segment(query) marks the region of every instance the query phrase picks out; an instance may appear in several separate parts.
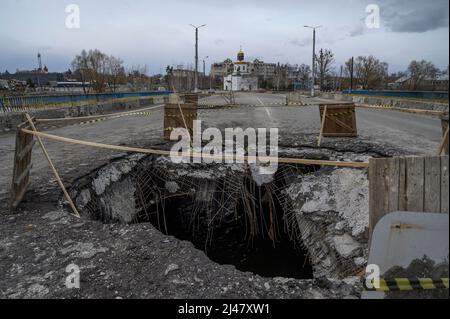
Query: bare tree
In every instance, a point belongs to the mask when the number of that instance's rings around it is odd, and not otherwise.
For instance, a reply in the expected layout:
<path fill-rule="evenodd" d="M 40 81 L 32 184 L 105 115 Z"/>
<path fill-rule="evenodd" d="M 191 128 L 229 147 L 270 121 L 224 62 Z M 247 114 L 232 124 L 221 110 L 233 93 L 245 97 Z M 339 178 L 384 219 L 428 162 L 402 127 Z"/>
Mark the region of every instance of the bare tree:
<path fill-rule="evenodd" d="M 128 83 L 132 83 L 134 91 L 135 90 L 139 90 L 146 89 L 147 86 L 151 84 L 151 80 L 149 76 L 147 75 L 148 71 L 148 66 L 146 65 L 142 66 L 138 65 L 137 66 L 133 66 L 128 72 Z"/>
<path fill-rule="evenodd" d="M 85 94 L 89 93 L 90 87 L 89 85 L 86 89 L 86 84 L 89 80 L 88 58 L 88 53 L 84 50 L 82 50 L 81 54 L 76 56 L 72 62 L 71 64 L 73 71 L 74 69 L 74 74 L 83 84 L 83 90 L 84 94 Z"/>
<path fill-rule="evenodd" d="M 411 86 L 411 90 L 415 90 L 419 89 L 421 85 L 424 81 L 428 79 L 435 79 L 438 72 L 438 69 L 430 62 L 423 60 L 421 61 L 412 61 L 409 66 L 408 71 L 410 76 Z"/>
<path fill-rule="evenodd" d="M 275 69 L 275 85 L 278 92 L 281 88 L 285 89 L 287 86 L 288 80 L 288 76 L 287 71 L 288 73 L 287 65 L 285 65 L 278 63 Z"/>
<path fill-rule="evenodd" d="M 349 78 L 351 77 L 352 69 L 352 58 L 351 58 L 345 62 L 344 65 L 343 72 L 345 77 Z"/>
<path fill-rule="evenodd" d="M 72 66 L 76 74 L 79 74 L 82 82 L 89 82 L 92 86 L 95 92 L 99 93 L 104 91 L 107 82 L 108 62 L 109 58 L 107 55 L 96 49 L 97 50 L 91 50 L 87 53 L 84 49 L 80 55 L 76 56 L 72 63 Z M 87 93 L 86 87 L 83 92 Z"/>
<path fill-rule="evenodd" d="M 100 51 L 96 49 L 97 50 L 89 51 L 88 57 L 89 65 L 92 71 L 91 74 L 91 80 L 94 90 L 98 93 L 104 92 L 105 87 L 107 82 L 107 74 L 108 56 Z"/>
<path fill-rule="evenodd" d="M 173 75 L 174 68 L 169 65 L 166 68 L 166 74 L 164 78 L 164 82 L 167 83 L 169 90 L 170 91 L 171 91 L 174 84 Z"/>
<path fill-rule="evenodd" d="M 305 85 L 309 83 L 311 74 L 311 70 L 310 66 L 306 65 L 307 64 L 303 64 L 299 66 L 297 73 L 297 78 L 301 83 L 305 84 Z"/>
<path fill-rule="evenodd" d="M 319 53 L 316 56 L 317 69 L 317 73 L 321 90 L 324 89 L 325 86 L 330 78 L 332 70 L 333 70 L 333 65 L 335 61 L 334 59 L 334 55 L 331 50 L 325 49 L 320 49 Z"/>
<path fill-rule="evenodd" d="M 365 89 L 371 89 L 382 86 L 383 82 L 384 82 L 388 75 L 388 65 L 386 62 L 382 62 L 373 56 L 359 56 L 355 62 L 354 69 L 357 80 L 360 85 Z"/>
<path fill-rule="evenodd" d="M 125 70 L 123 66 L 123 62 L 124 61 L 119 58 L 115 58 L 114 56 L 110 56 L 107 60 L 108 85 L 112 92 L 115 93 L 118 84 L 123 84 L 125 81 L 126 76 L 125 74 Z"/>

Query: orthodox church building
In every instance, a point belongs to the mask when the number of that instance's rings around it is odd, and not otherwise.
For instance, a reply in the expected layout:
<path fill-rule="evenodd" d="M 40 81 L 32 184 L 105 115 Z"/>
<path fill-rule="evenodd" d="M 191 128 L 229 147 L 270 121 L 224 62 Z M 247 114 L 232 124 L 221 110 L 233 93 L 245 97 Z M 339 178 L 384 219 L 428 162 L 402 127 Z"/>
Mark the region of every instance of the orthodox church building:
<path fill-rule="evenodd" d="M 230 74 L 224 77 L 224 90 L 229 91 L 254 91 L 258 90 L 258 77 L 252 72 L 251 67 L 252 63 L 245 61 L 245 57 L 244 53 L 241 49 L 238 53 L 237 60 L 234 64 L 233 72 Z"/>

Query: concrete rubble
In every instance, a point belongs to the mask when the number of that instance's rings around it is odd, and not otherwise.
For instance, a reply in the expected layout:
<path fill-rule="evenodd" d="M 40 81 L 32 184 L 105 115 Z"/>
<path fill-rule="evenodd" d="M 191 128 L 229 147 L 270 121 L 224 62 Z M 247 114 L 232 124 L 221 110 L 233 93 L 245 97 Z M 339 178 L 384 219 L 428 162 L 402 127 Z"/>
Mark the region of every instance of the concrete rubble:
<path fill-rule="evenodd" d="M 364 268 L 367 261 L 368 196 L 368 187 L 367 172 L 359 169 L 336 169 L 324 167 L 318 169 L 315 173 L 298 175 L 282 190 L 292 202 L 295 218 L 292 228 L 298 229 L 297 236 L 309 253 L 314 272 L 314 278 L 321 278 L 327 280 L 349 280 L 358 274 Z M 174 164 L 166 158 L 151 159 L 140 155 L 133 155 L 119 160 L 103 167 L 89 176 L 79 179 L 74 185 L 71 191 L 80 209 L 87 208 L 92 197 L 99 197 L 101 205 L 97 208 L 103 212 L 101 217 L 91 215 L 90 218 L 111 222 L 129 223 L 137 218 L 138 211 L 134 205 L 136 188 L 132 172 L 143 163 L 163 168 L 167 175 L 164 186 L 171 195 L 181 191 L 183 179 L 199 180 L 201 186 L 196 192 L 197 198 L 208 197 L 208 180 L 213 181 L 231 175 L 240 176 L 246 172 L 245 164 L 220 165 Z M 365 160 L 365 155 L 311 150 L 316 155 L 339 157 L 354 160 Z M 359 285 L 359 281 L 352 284 L 353 289 Z M 165 272 L 170 273 L 172 269 L 168 267 Z M 273 176 L 266 180 L 272 182 Z M 254 176 L 253 170 L 250 174 Z"/>

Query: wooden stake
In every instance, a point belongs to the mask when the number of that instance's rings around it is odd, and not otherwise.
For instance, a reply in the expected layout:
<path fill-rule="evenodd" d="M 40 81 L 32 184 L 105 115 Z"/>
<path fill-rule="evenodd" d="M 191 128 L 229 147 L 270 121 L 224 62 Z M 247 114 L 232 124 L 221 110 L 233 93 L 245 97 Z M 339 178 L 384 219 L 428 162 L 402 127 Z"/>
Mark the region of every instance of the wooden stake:
<path fill-rule="evenodd" d="M 322 120 L 321 129 L 318 141 L 318 146 L 320 147 L 321 145 L 324 129 L 326 119 L 327 115 L 327 106 L 325 106 L 324 109 L 323 117 Z"/>
<path fill-rule="evenodd" d="M 441 142 L 440 146 L 439 147 L 437 155 L 440 156 L 441 156 L 442 153 L 444 149 L 446 143 L 448 143 L 449 133 L 449 127 L 448 125 L 442 141 Z"/>
<path fill-rule="evenodd" d="M 191 135 L 189 130 L 188 129 L 187 123 L 185 119 L 184 114 L 181 107 L 180 99 L 179 95 L 176 90 L 174 86 L 172 86 L 173 91 L 174 91 L 177 96 L 177 103 L 179 111 L 181 115 L 184 126 L 189 135 L 191 147 L 192 147 L 192 141 L 193 137 Z"/>
<path fill-rule="evenodd" d="M 76 217 L 79 218 L 81 217 L 73 202 L 68 193 L 56 169 L 53 164 L 49 155 L 39 135 L 36 135 L 38 141 L 47 160 L 59 185 L 63 192 Z M 25 112 L 25 115 L 33 131 L 37 133 L 36 127 L 35 126 L 29 114 Z"/>

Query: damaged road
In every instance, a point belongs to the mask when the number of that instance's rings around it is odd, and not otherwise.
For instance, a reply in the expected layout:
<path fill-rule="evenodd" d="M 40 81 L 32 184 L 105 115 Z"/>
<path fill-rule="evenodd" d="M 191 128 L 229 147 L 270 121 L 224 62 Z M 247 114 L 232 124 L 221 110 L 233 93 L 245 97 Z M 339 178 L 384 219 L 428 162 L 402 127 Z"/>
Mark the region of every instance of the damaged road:
<path fill-rule="evenodd" d="M 209 260 L 204 253 L 194 248 L 192 244 L 164 235 L 149 224 L 124 225 L 120 224 L 105 225 L 96 221 L 80 220 L 68 215 L 67 211 L 53 207 L 54 210 L 46 213 L 35 207 L 30 210 L 25 207 L 22 213 L 12 216 L 2 216 L 0 220 L 2 227 L 2 239 L 0 243 L 0 270 L 1 274 L 0 289 L 2 298 L 214 298 L 334 298 L 357 297 L 359 293 L 353 286 L 339 281 L 294 280 L 282 278 L 265 278 L 238 271 L 232 266 L 221 266 Z M 65 282 L 67 275 L 65 267 L 74 264 L 80 267 L 80 289 L 66 289 Z M 43 203 L 46 211 L 51 205 Z"/>
<path fill-rule="evenodd" d="M 367 257 L 367 173 L 362 170 L 331 169 L 319 168 L 312 172 L 290 175 L 284 180 L 283 197 L 289 199 L 291 222 L 298 226 L 294 233 L 308 251 L 314 273 L 313 279 L 295 279 L 261 276 L 237 270 L 235 266 L 213 262 L 206 253 L 190 242 L 166 235 L 149 222 L 134 223 L 134 218 L 131 214 L 120 223 L 98 219 L 85 214 L 81 220 L 70 215 L 55 181 L 39 149 L 35 148 L 33 155 L 34 166 L 31 187 L 18 211 L 9 213 L 8 202 L 14 147 L 13 135 L 1 135 L 0 140 L 0 157 L 3 162 L 1 179 L 0 248 L 0 298 L 299 298 L 359 298 L 362 288 L 357 272 L 365 265 Z M 388 156 L 414 154 L 395 144 L 379 138 L 372 141 L 364 133 L 360 138 L 351 140 L 327 139 L 320 150 L 315 148 L 318 122 L 291 130 L 292 116 L 301 110 L 271 108 L 273 116 L 279 116 L 275 123 L 260 114 L 250 116 L 243 122 L 240 108 L 227 113 L 219 110 L 222 124 L 218 125 L 219 116 L 211 111 L 199 112 L 206 126 L 229 127 L 239 126 L 280 127 L 280 144 L 285 155 L 319 159 L 364 161 L 373 156 Z M 88 203 L 95 188 L 97 195 L 114 194 L 113 188 L 126 180 L 125 176 L 133 170 L 132 165 L 118 175 L 111 174 L 111 168 L 118 162 L 131 160 L 129 155 L 45 141 L 65 184 L 75 191 L 78 206 Z M 151 118 L 130 118 L 113 120 L 81 128 L 71 127 L 57 129 L 51 133 L 71 137 L 119 145 L 160 148 L 170 147 L 162 141 L 162 111 L 154 111 Z M 81 286 L 79 290 L 66 288 L 67 268 L 72 263 L 80 268 Z M 185 176 L 182 169 L 172 167 L 174 176 L 163 185 L 166 190 L 175 194 L 183 190 L 175 176 Z M 109 176 L 109 183 L 89 184 L 89 195 L 83 191 L 82 179 L 95 177 L 103 169 Z M 130 202 L 116 202 L 118 210 L 109 212 L 125 212 Z M 120 186 L 131 194 L 136 194 L 133 183 Z M 202 167 L 196 170 L 184 169 L 187 174 L 208 172 Z M 320 246 L 315 236 L 322 233 Z M 135 164 L 145 158 L 137 156 Z M 172 164 L 164 162 L 166 168 Z"/>

